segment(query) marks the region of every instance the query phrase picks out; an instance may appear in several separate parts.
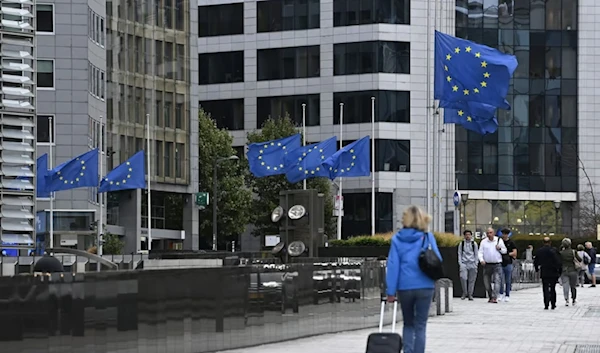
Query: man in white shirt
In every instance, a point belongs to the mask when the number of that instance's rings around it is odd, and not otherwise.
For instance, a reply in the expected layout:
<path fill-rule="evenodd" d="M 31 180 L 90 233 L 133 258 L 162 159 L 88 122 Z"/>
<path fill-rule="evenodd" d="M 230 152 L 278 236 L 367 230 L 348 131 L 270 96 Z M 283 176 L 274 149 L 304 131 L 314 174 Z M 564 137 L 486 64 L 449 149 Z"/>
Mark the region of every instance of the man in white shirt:
<path fill-rule="evenodd" d="M 495 236 L 495 232 L 493 228 L 488 228 L 486 232 L 487 237 L 480 242 L 478 254 L 478 258 L 484 269 L 483 275 L 484 283 L 489 299 L 488 303 L 497 303 L 498 292 L 501 285 L 502 267 L 502 254 L 507 254 L 507 249 L 502 239 Z"/>

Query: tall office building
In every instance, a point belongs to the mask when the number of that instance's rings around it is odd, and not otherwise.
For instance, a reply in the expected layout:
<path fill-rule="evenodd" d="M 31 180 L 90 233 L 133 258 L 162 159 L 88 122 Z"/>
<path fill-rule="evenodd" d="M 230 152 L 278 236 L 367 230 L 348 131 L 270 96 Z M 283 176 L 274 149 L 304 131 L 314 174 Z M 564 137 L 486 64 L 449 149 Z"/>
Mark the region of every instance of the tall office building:
<path fill-rule="evenodd" d="M 1 16 L 0 29 L 0 52 L 2 71 L 2 77 L 0 81 L 0 123 L 1 127 L 0 138 L 0 244 L 10 244 L 14 247 L 26 248 L 34 245 L 35 239 L 34 217 L 35 209 L 35 123 L 36 99 L 35 26 L 36 28 L 34 1 L 19 1 L 1 0 L 0 5 Z"/>
<path fill-rule="evenodd" d="M 371 97 L 375 97 L 375 127 L 376 231 L 381 232 L 394 230 L 400 226 L 402 212 L 407 205 L 416 204 L 440 210 L 435 228 L 444 228 L 443 213 L 451 205 L 454 186 L 454 128 L 447 125 L 445 134 L 437 132 L 441 137 L 441 155 L 434 157 L 433 146 L 434 127 L 431 121 L 442 118 L 431 110 L 433 85 L 429 79 L 434 75 L 427 61 L 428 37 L 432 55 L 434 21 L 437 16 L 440 28 L 452 31 L 454 6 L 447 3 L 434 11 L 433 1 L 387 0 L 267 0 L 263 1 L 199 0 L 198 9 L 199 100 L 201 106 L 216 118 L 218 126 L 229 129 L 236 145 L 243 151 L 247 132 L 260 128 L 267 118 L 288 115 L 300 126 L 302 119 L 302 103 L 306 104 L 307 142 L 318 142 L 339 134 L 339 103 L 344 103 L 343 130 L 344 144 L 371 134 Z M 343 235 L 370 234 L 371 213 L 370 177 L 344 179 L 344 204 Z M 434 168 L 441 170 L 439 191 L 433 191 Z"/>
<path fill-rule="evenodd" d="M 196 7 L 187 1 L 75 1 L 69 3 L 55 2 L 37 3 L 37 67 L 37 91 L 39 106 L 37 113 L 37 155 L 52 152 L 54 166 L 104 144 L 106 154 L 102 156 L 104 174 L 141 150 L 145 150 L 151 162 L 151 171 L 153 248 L 197 248 L 197 218 L 191 210 L 197 175 L 197 124 L 192 123 L 198 103 L 190 99 L 192 92 L 190 50 L 195 51 L 195 41 L 190 41 L 190 24 L 195 22 Z M 105 213 L 102 218 L 108 232 L 124 236 L 126 253 L 147 249 L 147 195 L 145 190 L 132 190 L 108 193 L 99 198 L 95 187 L 56 192 L 54 206 L 54 223 L 55 245 L 70 246 L 85 249 L 94 244 L 96 232 L 93 225 L 100 220 L 100 209 Z M 42 237 L 49 233 L 49 200 L 38 199 L 38 232 Z M 150 132 L 150 152 L 147 151 L 147 131 Z M 150 114 L 150 125 L 146 124 L 146 114 Z M 107 126 L 104 139 L 103 126 Z"/>
<path fill-rule="evenodd" d="M 593 108 L 596 103 L 593 80 L 597 64 L 593 47 L 600 37 L 600 32 L 593 27 L 594 18 L 589 15 L 597 13 L 600 9 L 594 2 L 585 0 L 535 0 L 531 1 L 507 0 L 456 0 L 456 35 L 497 48 L 504 52 L 516 55 L 519 64 L 511 84 L 508 98 L 513 110 L 500 112 L 498 116 L 499 128 L 497 133 L 483 137 L 460 128 L 456 129 L 456 172 L 460 188 L 468 193 L 468 200 L 461 216 L 462 228 L 480 231 L 489 226 L 508 226 L 514 232 L 522 234 L 581 234 L 586 221 L 580 217 L 582 208 L 589 205 L 591 191 L 599 180 L 596 148 L 594 142 L 598 135 Z"/>

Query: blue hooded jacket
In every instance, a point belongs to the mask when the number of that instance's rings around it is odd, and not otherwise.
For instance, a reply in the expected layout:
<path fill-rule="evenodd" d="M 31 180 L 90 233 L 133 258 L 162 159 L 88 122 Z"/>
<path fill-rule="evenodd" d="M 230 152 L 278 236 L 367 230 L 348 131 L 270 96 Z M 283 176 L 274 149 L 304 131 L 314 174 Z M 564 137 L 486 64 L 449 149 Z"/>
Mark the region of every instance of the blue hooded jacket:
<path fill-rule="evenodd" d="M 387 273 L 386 278 L 387 288 L 386 295 L 395 296 L 397 291 L 420 289 L 431 289 L 435 288 L 435 281 L 422 272 L 419 266 L 419 256 L 423 247 L 423 237 L 428 237 L 425 241 L 425 247 L 431 244 L 433 250 L 442 260 L 435 238 L 432 233 L 427 233 L 411 228 L 403 228 L 393 236 L 387 262 Z"/>

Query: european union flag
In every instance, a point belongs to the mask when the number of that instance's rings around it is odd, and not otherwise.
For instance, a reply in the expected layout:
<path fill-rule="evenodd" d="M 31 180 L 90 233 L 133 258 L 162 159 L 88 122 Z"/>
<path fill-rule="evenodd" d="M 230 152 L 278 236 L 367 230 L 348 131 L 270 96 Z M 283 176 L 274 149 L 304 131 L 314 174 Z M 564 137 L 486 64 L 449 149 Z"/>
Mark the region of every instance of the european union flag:
<path fill-rule="evenodd" d="M 285 174 L 286 170 L 286 166 L 284 162 L 285 155 L 289 152 L 298 148 L 301 146 L 301 140 L 300 133 L 292 136 L 271 141 L 250 144 L 248 148 L 247 157 L 249 164 L 250 172 L 256 177 L 263 177 L 275 175 Z"/>
<path fill-rule="evenodd" d="M 462 101 L 454 102 L 440 101 L 440 107 L 453 109 L 454 110 L 462 110 L 469 113 L 472 117 L 476 117 L 480 120 L 484 120 L 489 119 L 495 117 L 495 115 L 497 108 L 491 105 L 475 102 L 468 102 Z"/>
<path fill-rule="evenodd" d="M 98 187 L 98 149 L 94 149 L 79 156 L 49 171 L 45 177 L 48 192 L 58 191 L 84 187 Z"/>
<path fill-rule="evenodd" d="M 349 177 L 370 176 L 370 137 L 366 136 L 340 149 L 323 163 L 327 168 L 329 173 L 329 178 L 332 180 L 338 177 Z"/>
<path fill-rule="evenodd" d="M 444 123 L 451 123 L 463 126 L 464 128 L 478 133 L 483 135 L 496 132 L 498 127 L 498 122 L 495 117 L 489 118 L 483 118 L 473 115 L 468 111 L 446 108 L 444 111 Z"/>
<path fill-rule="evenodd" d="M 118 166 L 101 179 L 98 193 L 101 193 L 114 191 L 132 189 L 142 189 L 146 188 L 145 173 L 145 164 L 144 151 L 139 151 L 126 161 Z"/>
<path fill-rule="evenodd" d="M 509 82 L 518 64 L 516 56 L 505 54 L 493 48 L 455 37 L 435 31 L 435 59 L 434 98 L 443 101 L 453 102 L 460 101 L 468 101 L 484 103 L 503 109 L 510 109 L 510 104 L 505 100 L 509 87 Z"/>
<path fill-rule="evenodd" d="M 290 152 L 285 158 L 285 164 L 288 166 L 286 175 L 287 179 L 290 183 L 295 183 L 309 178 L 320 177 L 328 177 L 329 174 L 322 164 L 327 158 L 334 154 L 337 148 L 337 137 L 332 137 L 322 142 L 298 148 Z"/>
<path fill-rule="evenodd" d="M 48 172 L 48 154 L 44 154 L 38 158 L 36 164 L 37 175 L 36 190 L 36 197 L 41 198 L 49 198 L 51 193 L 46 190 L 46 182 L 45 177 Z"/>

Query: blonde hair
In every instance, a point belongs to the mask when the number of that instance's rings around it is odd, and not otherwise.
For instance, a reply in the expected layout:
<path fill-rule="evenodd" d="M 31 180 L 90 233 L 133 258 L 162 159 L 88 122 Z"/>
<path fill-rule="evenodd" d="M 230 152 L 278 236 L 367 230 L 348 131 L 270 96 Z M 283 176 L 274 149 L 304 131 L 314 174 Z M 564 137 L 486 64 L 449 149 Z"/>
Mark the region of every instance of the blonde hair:
<path fill-rule="evenodd" d="M 404 228 L 411 228 L 426 232 L 431 221 L 431 216 L 423 210 L 417 206 L 413 205 L 404 210 L 402 218 L 402 223 Z"/>

